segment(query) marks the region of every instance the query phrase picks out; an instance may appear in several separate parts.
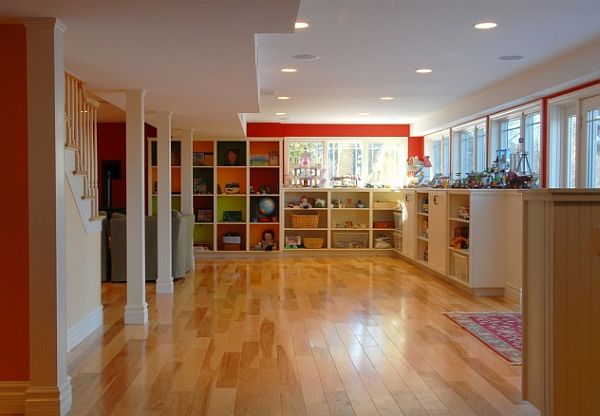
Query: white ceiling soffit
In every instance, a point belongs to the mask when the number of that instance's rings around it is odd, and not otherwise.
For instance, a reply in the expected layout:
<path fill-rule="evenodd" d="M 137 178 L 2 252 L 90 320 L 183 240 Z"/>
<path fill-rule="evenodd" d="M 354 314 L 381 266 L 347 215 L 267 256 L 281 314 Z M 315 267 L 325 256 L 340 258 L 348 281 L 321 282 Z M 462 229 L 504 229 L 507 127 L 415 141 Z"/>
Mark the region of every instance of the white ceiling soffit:
<path fill-rule="evenodd" d="M 487 87 L 600 37 L 600 0 L 455 0 L 451 1 L 429 0 L 302 0 L 298 19 L 310 22 L 310 27 L 291 34 L 258 34 L 258 70 L 261 89 L 261 114 L 247 114 L 247 121 L 329 122 L 395 123 L 412 122 Z M 481 32 L 473 28 L 474 23 L 491 20 L 497 22 L 498 28 Z M 297 60 L 292 57 L 298 54 L 312 54 L 320 56 L 318 60 Z M 506 55 L 522 55 L 525 59 L 503 62 L 497 58 Z M 416 74 L 415 69 L 431 67 L 434 73 L 427 75 Z M 297 73 L 282 73 L 279 69 L 290 66 L 298 69 Z M 275 100 L 278 94 L 292 97 L 288 101 Z M 391 95 L 395 100 L 383 101 L 378 98 Z M 286 112 L 279 118 L 275 112 Z M 368 112 L 370 116 L 357 116 Z"/>
<path fill-rule="evenodd" d="M 259 111 L 255 47 L 255 33 L 279 33 L 292 31 L 299 7 L 299 0 L 178 0 L 167 2 L 163 0 L 102 0 L 92 1 L 70 0 L 26 0 L 0 3 L 0 17 L 57 17 L 69 28 L 65 38 L 65 67 L 88 83 L 88 87 L 104 98 L 108 99 L 104 91 L 128 89 L 143 89 L 147 91 L 145 105 L 147 111 L 173 111 L 173 127 L 198 129 L 198 134 L 208 137 L 241 137 L 243 132 L 238 113 Z"/>

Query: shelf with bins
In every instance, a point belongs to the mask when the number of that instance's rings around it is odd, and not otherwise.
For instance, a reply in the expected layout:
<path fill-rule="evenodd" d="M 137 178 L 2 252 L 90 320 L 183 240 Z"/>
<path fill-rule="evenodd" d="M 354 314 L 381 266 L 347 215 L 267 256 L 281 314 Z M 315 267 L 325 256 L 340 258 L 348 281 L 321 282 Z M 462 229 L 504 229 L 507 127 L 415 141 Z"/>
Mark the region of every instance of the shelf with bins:
<path fill-rule="evenodd" d="M 172 209 L 181 210 L 181 181 L 182 177 L 181 166 L 181 141 L 171 141 L 171 201 Z M 149 160 L 149 196 L 150 194 L 148 212 L 153 216 L 157 216 L 158 198 L 158 148 L 156 139 L 149 139 L 149 151 L 150 155 Z"/>
<path fill-rule="evenodd" d="M 328 237 L 328 210 L 326 206 L 328 198 L 328 192 L 325 190 L 309 189 L 300 189 L 286 190 L 283 197 L 283 201 L 285 208 L 283 209 L 284 223 L 284 241 L 286 250 L 318 250 L 327 249 L 329 244 Z M 308 203 L 311 208 L 300 208 L 304 197 L 304 202 Z M 307 244 L 308 248 L 303 244 Z"/>
<path fill-rule="evenodd" d="M 450 192 L 448 196 L 448 258 L 449 262 L 448 267 L 448 273 L 450 277 L 459 282 L 468 285 L 469 283 L 469 258 L 470 252 L 469 248 L 470 228 L 470 198 L 471 196 L 469 192 Z"/>
<path fill-rule="evenodd" d="M 194 235 L 194 246 L 201 251 L 212 252 L 216 250 L 215 243 L 215 234 L 216 226 L 214 213 L 215 209 L 215 141 L 192 141 L 192 198 L 193 212 L 195 216 Z"/>

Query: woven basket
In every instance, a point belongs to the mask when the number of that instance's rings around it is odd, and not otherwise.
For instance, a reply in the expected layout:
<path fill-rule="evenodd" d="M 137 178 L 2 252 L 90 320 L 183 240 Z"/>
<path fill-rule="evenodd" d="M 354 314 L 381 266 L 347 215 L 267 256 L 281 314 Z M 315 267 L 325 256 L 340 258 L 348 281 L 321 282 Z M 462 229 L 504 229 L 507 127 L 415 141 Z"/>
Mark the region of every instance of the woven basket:
<path fill-rule="evenodd" d="M 318 238 L 304 237 L 303 240 L 303 244 L 304 248 L 309 249 L 319 249 L 323 248 L 324 238 Z"/>
<path fill-rule="evenodd" d="M 291 214 L 292 224 L 292 228 L 317 228 L 319 221 L 319 214 L 298 215 L 296 214 Z"/>

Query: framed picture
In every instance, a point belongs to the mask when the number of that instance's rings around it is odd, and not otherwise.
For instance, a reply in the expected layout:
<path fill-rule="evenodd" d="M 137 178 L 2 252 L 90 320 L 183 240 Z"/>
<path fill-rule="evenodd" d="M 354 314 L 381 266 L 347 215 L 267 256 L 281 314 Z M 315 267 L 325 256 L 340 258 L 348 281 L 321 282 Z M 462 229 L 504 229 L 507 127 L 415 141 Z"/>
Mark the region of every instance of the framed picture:
<path fill-rule="evenodd" d="M 209 223 L 213 222 L 213 210 L 198 209 L 197 212 L 196 218 L 196 222 L 205 223 Z"/>

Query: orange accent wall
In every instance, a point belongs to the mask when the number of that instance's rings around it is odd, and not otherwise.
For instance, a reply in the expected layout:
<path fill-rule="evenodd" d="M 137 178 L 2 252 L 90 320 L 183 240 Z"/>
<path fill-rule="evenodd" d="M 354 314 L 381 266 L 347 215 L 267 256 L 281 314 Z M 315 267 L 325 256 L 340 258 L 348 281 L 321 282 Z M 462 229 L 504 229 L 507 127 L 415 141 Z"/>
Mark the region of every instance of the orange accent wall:
<path fill-rule="evenodd" d="M 25 27 L 18 25 L 0 25 L 0 55 L 4 60 L 4 64 L 0 66 L 0 89 L 2 96 L 0 103 L 0 137 L 4 150 L 0 154 L 0 178 L 3 178 L 2 184 L 3 200 L 0 204 L 0 262 L 2 269 L 0 280 L 0 355 L 0 381 L 25 381 L 29 379 L 29 348 L 28 227 L 28 149 L 27 122 L 26 35 Z"/>
<path fill-rule="evenodd" d="M 247 123 L 247 136 L 250 137 L 408 137 L 410 134 L 410 125 L 406 124 L 294 124 L 272 123 Z"/>

